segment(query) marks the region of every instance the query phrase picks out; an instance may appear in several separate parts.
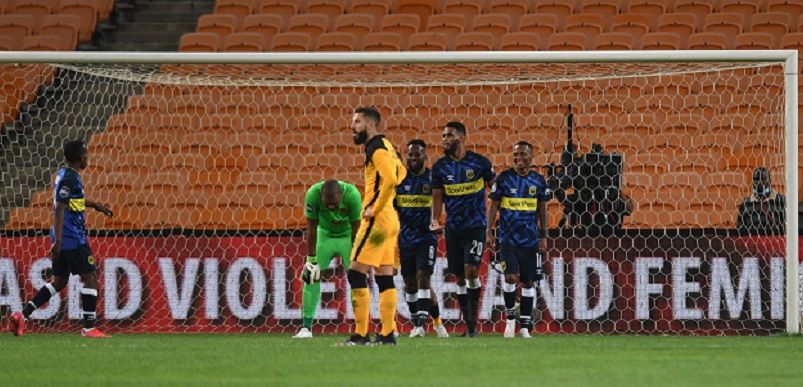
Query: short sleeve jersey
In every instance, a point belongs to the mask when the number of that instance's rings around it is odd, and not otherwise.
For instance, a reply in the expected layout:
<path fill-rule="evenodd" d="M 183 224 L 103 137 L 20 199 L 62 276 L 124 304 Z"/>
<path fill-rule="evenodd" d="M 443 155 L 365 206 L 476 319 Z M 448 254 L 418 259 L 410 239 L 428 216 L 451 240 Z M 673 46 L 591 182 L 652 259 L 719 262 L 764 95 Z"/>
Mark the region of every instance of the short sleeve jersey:
<path fill-rule="evenodd" d="M 418 246 L 422 244 L 435 243 L 437 239 L 434 233 L 429 229 L 432 205 L 431 186 L 431 172 L 428 168 L 419 175 L 409 171 L 407 176 L 396 189 L 395 205 L 400 219 L 400 231 L 398 244 L 402 248 L 407 247 Z"/>
<path fill-rule="evenodd" d="M 54 190 L 54 213 L 58 203 L 63 203 L 67 205 L 64 214 L 64 219 L 62 231 L 62 239 L 61 250 L 73 250 L 87 243 L 87 238 L 85 224 L 85 212 L 86 208 L 83 183 L 78 173 L 71 168 L 63 167 L 57 172 Z M 55 229 L 51 227 L 51 241 L 55 241 Z"/>
<path fill-rule="evenodd" d="M 304 214 L 307 219 L 318 220 L 318 229 L 324 232 L 329 236 L 334 237 L 339 237 L 350 236 L 352 231 L 351 223 L 361 220 L 361 197 L 357 188 L 352 184 L 340 181 L 339 183 L 342 195 L 340 202 L 336 210 L 332 210 L 323 205 L 321 198 L 321 191 L 324 181 L 321 181 L 310 187 L 306 193 Z"/>
<path fill-rule="evenodd" d="M 534 247 L 539 245 L 538 222 L 537 208 L 539 203 L 548 200 L 551 195 L 543 176 L 535 171 L 530 171 L 524 176 L 520 175 L 513 169 L 508 169 L 500 174 L 493 186 L 490 195 L 491 200 L 500 202 L 499 218 L 497 232 L 497 237 L 500 244 L 508 244 L 520 247 Z"/>
<path fill-rule="evenodd" d="M 486 207 L 485 201 L 486 197 L 485 185 L 496 178 L 491 162 L 485 157 L 468 150 L 462 159 L 456 160 L 448 156 L 440 158 L 432 167 L 432 189 L 443 189 L 443 198 L 446 210 L 446 229 L 455 230 L 473 228 L 485 228 L 487 223 L 485 211 Z"/>

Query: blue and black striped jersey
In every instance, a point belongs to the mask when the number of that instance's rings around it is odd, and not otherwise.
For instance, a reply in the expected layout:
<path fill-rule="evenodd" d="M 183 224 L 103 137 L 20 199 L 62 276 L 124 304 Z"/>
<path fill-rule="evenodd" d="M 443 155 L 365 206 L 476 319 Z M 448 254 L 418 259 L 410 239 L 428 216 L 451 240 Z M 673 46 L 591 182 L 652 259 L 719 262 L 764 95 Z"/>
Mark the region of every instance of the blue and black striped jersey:
<path fill-rule="evenodd" d="M 457 230 L 472 228 L 486 228 L 486 192 L 485 185 L 494 181 L 495 175 L 490 159 L 468 150 L 462 159 L 456 160 L 448 156 L 440 158 L 434 165 L 432 169 L 432 189 L 442 189 L 446 212 L 446 229 Z"/>
<path fill-rule="evenodd" d="M 79 174 L 71 168 L 63 167 L 58 172 L 56 176 L 54 192 L 54 213 L 57 203 L 63 203 L 67 204 L 64 214 L 64 220 L 62 232 L 62 250 L 72 250 L 87 243 L 85 224 L 85 205 L 84 188 Z M 55 241 L 55 229 L 51 227 L 51 241 Z"/>
<path fill-rule="evenodd" d="M 533 170 L 522 176 L 513 169 L 509 169 L 502 172 L 496 180 L 489 195 L 492 201 L 500 201 L 499 218 L 497 232 L 498 243 L 521 247 L 539 247 L 538 218 L 537 208 L 539 203 L 549 200 L 551 194 L 543 176 Z"/>
<path fill-rule="evenodd" d="M 431 184 L 431 172 L 428 168 L 418 175 L 409 170 L 407 176 L 396 189 L 395 205 L 400 219 L 400 231 L 398 243 L 401 248 L 418 246 L 425 243 L 435 243 L 438 239 L 429 228 L 432 207 Z"/>

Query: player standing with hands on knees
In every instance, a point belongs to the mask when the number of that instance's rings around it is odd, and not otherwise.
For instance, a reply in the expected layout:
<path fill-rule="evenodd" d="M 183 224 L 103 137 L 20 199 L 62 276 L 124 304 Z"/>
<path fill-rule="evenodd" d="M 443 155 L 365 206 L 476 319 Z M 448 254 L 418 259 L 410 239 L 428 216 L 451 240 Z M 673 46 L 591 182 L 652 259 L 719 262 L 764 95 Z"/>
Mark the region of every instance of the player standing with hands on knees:
<path fill-rule="evenodd" d="M 489 248 L 493 249 L 495 244 L 493 229 L 499 212 L 499 220 L 497 229 L 498 247 L 497 256 L 501 256 L 501 263 L 505 278 L 503 285 L 503 293 L 506 311 L 506 322 L 504 337 L 509 338 L 515 337 L 515 316 L 516 286 L 519 282 L 522 286 L 520 308 L 520 335 L 524 338 L 530 338 L 530 332 L 533 328 L 532 315 L 535 294 L 534 281 L 540 280 L 543 275 L 540 237 L 546 236 L 547 224 L 546 201 L 550 199 L 551 194 L 544 177 L 531 169 L 533 149 L 531 144 L 523 141 L 515 144 L 513 148 L 514 168 L 506 170 L 499 175 L 491 190 L 490 196 L 491 202 L 488 212 L 488 226 L 486 234 Z"/>
<path fill-rule="evenodd" d="M 14 312 L 11 317 L 11 330 L 14 335 L 19 336 L 23 335 L 25 330 L 25 322 L 31 314 L 67 286 L 70 274 L 80 275 L 83 285 L 80 291 L 84 325 L 81 336 L 92 338 L 109 338 L 105 334 L 95 327 L 96 321 L 97 291 L 96 261 L 88 244 L 85 223 L 85 208 L 93 208 L 109 217 L 113 216 L 112 211 L 104 205 L 84 199 L 84 188 L 79 172 L 88 166 L 88 154 L 84 141 L 74 140 L 64 144 L 64 155 L 67 165 L 59 170 L 56 176 L 54 191 L 54 222 L 51 231 L 51 244 L 50 254 L 54 276 L 54 280 L 41 288 L 30 302 L 26 304 L 22 312 Z"/>
<path fill-rule="evenodd" d="M 441 228 L 440 221 L 444 203 L 446 210 L 446 222 L 445 233 L 448 267 L 448 271 L 457 277 L 458 299 L 466 328 L 465 337 L 476 337 L 476 323 L 481 287 L 479 276 L 479 268 L 482 262 L 486 236 L 486 187 L 492 186 L 495 176 L 490 159 L 466 149 L 466 128 L 461 122 L 448 122 L 445 126 L 442 135 L 445 156 L 436 161 L 432 169 L 432 192 L 433 202 L 430 229 L 434 231 Z"/>
<path fill-rule="evenodd" d="M 302 339 L 312 338 L 312 324 L 321 296 L 320 284 L 321 270 L 326 270 L 335 256 L 339 256 L 345 270 L 349 270 L 352 245 L 354 241 L 361 217 L 361 197 L 357 188 L 352 184 L 336 180 L 327 180 L 316 183 L 306 192 L 304 214 L 307 221 L 306 239 L 308 255 L 302 275 L 303 286 L 302 303 L 302 316 L 303 326 L 293 338 Z"/>

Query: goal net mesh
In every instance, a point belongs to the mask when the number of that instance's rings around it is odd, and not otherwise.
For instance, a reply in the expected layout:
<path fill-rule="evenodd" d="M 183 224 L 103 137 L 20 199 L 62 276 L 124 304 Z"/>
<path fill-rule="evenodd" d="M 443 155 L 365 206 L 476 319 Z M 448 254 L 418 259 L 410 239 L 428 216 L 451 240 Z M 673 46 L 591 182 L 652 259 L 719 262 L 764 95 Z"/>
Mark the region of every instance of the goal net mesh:
<path fill-rule="evenodd" d="M 111 332 L 290 332 L 300 327 L 301 275 L 305 255 L 303 206 L 305 190 L 316 181 L 335 177 L 363 188 L 364 152 L 353 143 L 349 125 L 355 107 L 374 106 L 382 113 L 381 130 L 400 151 L 415 137 L 428 143 L 429 166 L 442 155 L 441 133 L 446 121 L 461 121 L 467 126 L 467 148 L 490 158 L 497 173 L 512 166 L 512 144 L 524 140 L 534 145 L 534 168 L 549 178 L 554 197 L 547 203 L 550 232 L 546 240 L 545 279 L 536 284 L 535 332 L 730 334 L 766 334 L 785 331 L 784 222 L 765 206 L 741 205 L 751 194 L 754 169 L 768 169 L 773 195 L 786 193 L 784 162 L 784 77 L 782 63 L 507 63 L 503 64 L 135 65 L 4 65 L 0 81 L 4 127 L 0 272 L 0 312 L 16 311 L 51 277 L 48 232 L 53 214 L 53 176 L 62 162 L 61 145 L 69 139 L 86 139 L 90 166 L 82 172 L 87 198 L 110 206 L 115 214 L 111 219 L 89 209 L 87 227 L 98 264 L 100 325 Z M 337 260 L 324 278 L 315 331 L 347 332 L 353 322 L 345 273 Z M 80 323 L 80 281 L 75 277 L 68 288 L 33 315 L 32 329 L 44 332 L 74 330 Z M 500 330 L 505 324 L 499 274 L 488 267 L 488 255 L 481 270 L 483 289 L 479 316 L 482 331 Z M 444 244 L 441 240 L 433 283 L 447 327 L 461 331 L 454 278 L 446 274 Z M 405 333 L 411 326 L 399 275 L 399 329 Z"/>

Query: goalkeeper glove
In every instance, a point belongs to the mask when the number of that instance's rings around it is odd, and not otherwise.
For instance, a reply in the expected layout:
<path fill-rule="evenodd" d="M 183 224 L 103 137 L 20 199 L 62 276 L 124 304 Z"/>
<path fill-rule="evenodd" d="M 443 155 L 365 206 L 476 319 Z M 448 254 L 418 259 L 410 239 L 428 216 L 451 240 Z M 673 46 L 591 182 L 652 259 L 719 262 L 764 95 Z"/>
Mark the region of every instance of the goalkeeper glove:
<path fill-rule="evenodd" d="M 308 256 L 307 261 L 302 272 L 302 281 L 307 284 L 315 283 L 320 281 L 320 269 L 317 263 L 317 256 Z"/>

